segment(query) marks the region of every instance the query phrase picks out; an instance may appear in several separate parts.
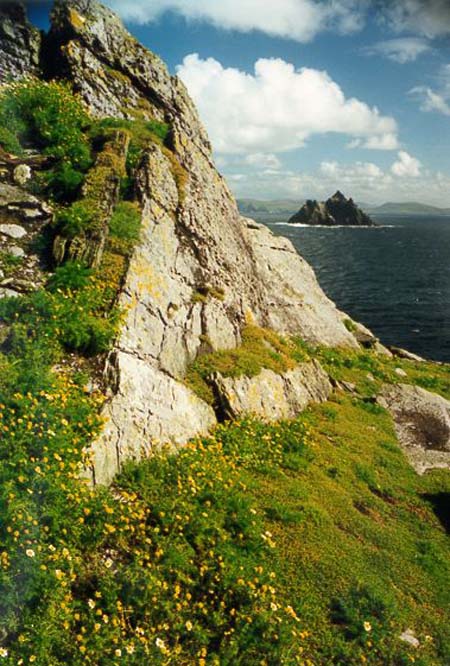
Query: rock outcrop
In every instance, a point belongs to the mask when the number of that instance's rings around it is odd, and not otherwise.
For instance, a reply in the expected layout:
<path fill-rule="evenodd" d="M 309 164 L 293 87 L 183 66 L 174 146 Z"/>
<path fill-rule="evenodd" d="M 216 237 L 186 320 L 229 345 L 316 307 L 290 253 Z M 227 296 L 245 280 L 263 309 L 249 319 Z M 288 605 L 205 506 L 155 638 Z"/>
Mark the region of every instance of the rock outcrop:
<path fill-rule="evenodd" d="M 289 219 L 289 223 L 305 224 L 313 226 L 376 226 L 370 217 L 357 207 L 352 198 L 348 199 L 338 190 L 334 195 L 324 202 L 318 202 L 315 200 L 307 200 L 301 209 L 293 216 Z"/>
<path fill-rule="evenodd" d="M 333 389 L 328 376 L 317 361 L 302 363 L 294 369 L 281 374 L 265 369 L 258 375 L 254 377 L 225 378 L 218 374 L 213 378 L 212 385 L 220 411 L 224 419 L 234 419 L 247 413 L 251 413 L 272 421 L 295 417 L 310 404 L 324 402 L 330 397 Z"/>
<path fill-rule="evenodd" d="M 389 410 L 393 417 L 398 438 L 411 464 L 420 475 L 433 468 L 450 468 L 450 401 L 419 387 L 405 384 L 385 386 L 378 398 L 378 403 Z"/>
<path fill-rule="evenodd" d="M 109 400 L 104 410 L 106 426 L 92 453 L 95 481 L 109 482 L 127 457 L 138 457 L 163 440 L 181 443 L 198 433 L 204 433 L 217 421 L 217 415 L 182 383 L 188 366 L 201 352 L 207 339 L 210 350 L 238 347 L 243 327 L 249 322 L 288 335 L 297 335 L 313 343 L 359 347 L 356 338 L 344 325 L 345 317 L 323 293 L 311 268 L 295 251 L 290 241 L 273 236 L 268 229 L 240 216 L 234 198 L 213 164 L 210 142 L 181 80 L 171 76 L 162 62 L 127 33 L 116 15 L 93 0 L 56 0 L 50 34 L 44 42 L 53 70 L 45 73 L 70 80 L 94 116 L 164 120 L 171 128 L 165 147 L 156 141 L 146 147 L 136 178 L 136 188 L 143 212 L 141 238 L 130 261 L 118 301 L 124 312 L 123 326 L 105 371 L 109 386 Z"/>
<path fill-rule="evenodd" d="M 33 241 L 41 235 L 43 228 L 52 220 L 52 210 L 48 205 L 18 186 L 0 182 L 0 252 L 8 268 L 7 272 L 0 268 L 0 298 L 15 296 L 32 291 L 42 285 L 45 280 L 45 275 L 41 268 L 39 259 L 33 248 Z"/>
<path fill-rule="evenodd" d="M 27 21 L 25 10 L 21 3 L 13 2 L 0 3 L 0 83 L 28 74 L 38 74 L 41 44 L 41 33 Z"/>

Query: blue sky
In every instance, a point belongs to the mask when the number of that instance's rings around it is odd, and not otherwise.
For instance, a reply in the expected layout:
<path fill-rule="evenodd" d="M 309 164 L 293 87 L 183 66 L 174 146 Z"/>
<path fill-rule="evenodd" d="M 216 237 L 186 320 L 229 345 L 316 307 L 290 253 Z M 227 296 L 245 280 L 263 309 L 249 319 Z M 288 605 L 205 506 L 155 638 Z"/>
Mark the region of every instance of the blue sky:
<path fill-rule="evenodd" d="M 172 73 L 179 73 L 194 99 L 213 142 L 217 164 L 238 196 L 265 198 L 324 198 L 338 188 L 360 201 L 371 202 L 421 200 L 434 205 L 450 206 L 450 5 L 446 0 L 391 0 L 374 4 L 366 0 L 163 0 L 108 0 L 108 4 L 121 14 L 132 34 L 166 61 Z M 44 26 L 46 6 L 39 5 L 30 10 L 33 21 Z"/>

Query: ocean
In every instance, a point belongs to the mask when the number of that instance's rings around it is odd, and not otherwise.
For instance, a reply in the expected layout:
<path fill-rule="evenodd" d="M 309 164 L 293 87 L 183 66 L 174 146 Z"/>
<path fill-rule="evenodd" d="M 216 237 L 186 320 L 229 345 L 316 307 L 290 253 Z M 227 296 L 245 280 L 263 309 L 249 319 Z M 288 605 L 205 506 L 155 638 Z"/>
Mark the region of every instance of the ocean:
<path fill-rule="evenodd" d="M 295 226 L 258 217 L 276 234 L 288 237 L 302 256 L 313 266 L 321 286 L 338 307 L 370 328 L 384 344 L 400 346 L 429 359 L 450 362 L 450 217 L 405 217 L 388 216 L 375 218 L 378 226 L 374 228 L 336 228 Z"/>

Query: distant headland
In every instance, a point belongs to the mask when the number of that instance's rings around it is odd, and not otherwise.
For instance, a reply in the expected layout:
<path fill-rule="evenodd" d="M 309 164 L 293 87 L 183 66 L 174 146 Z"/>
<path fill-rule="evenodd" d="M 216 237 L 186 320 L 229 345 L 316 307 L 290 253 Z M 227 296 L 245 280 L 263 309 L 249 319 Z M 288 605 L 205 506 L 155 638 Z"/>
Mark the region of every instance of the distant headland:
<path fill-rule="evenodd" d="M 393 215 L 396 216 L 431 216 L 433 217 L 450 216 L 450 208 L 443 208 L 418 202 L 387 202 L 381 205 L 377 205 L 361 202 L 356 203 L 364 212 L 373 217 Z M 283 217 L 287 218 L 295 214 L 299 208 L 299 204 L 298 200 L 290 199 L 262 200 L 246 198 L 238 200 L 239 209 L 243 215 L 260 217 L 271 216 Z"/>

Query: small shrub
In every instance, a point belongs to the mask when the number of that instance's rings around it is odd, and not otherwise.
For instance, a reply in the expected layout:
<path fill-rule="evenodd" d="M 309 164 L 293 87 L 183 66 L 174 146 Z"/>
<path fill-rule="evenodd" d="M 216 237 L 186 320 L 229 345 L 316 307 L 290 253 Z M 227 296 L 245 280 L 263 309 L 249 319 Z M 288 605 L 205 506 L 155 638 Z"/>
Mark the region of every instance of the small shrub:
<path fill-rule="evenodd" d="M 9 128 L 22 143 L 32 145 L 43 150 L 45 154 L 60 160 L 67 160 L 75 167 L 82 169 L 88 168 L 91 162 L 89 145 L 82 131 L 89 125 L 89 118 L 79 98 L 74 95 L 68 85 L 58 82 L 45 82 L 40 80 L 28 79 L 5 87 L 0 97 L 0 124 Z"/>
<path fill-rule="evenodd" d="M 397 638 L 392 636 L 391 621 L 396 615 L 396 610 L 388 596 L 383 597 L 366 586 L 357 585 L 349 590 L 346 595 L 338 599 L 334 599 L 331 604 L 331 620 L 346 640 L 351 643 L 356 643 L 366 648 L 366 654 L 372 654 L 376 659 L 377 651 L 381 649 L 391 653 L 392 659 L 388 664 L 407 664 L 406 648 Z M 386 643 L 392 643 L 391 649 L 386 650 Z M 402 660 L 404 655 L 406 661 Z M 341 663 L 338 659 L 336 663 Z"/>
<path fill-rule="evenodd" d="M 56 201 L 70 201 L 74 199 L 79 191 L 84 181 L 85 176 L 84 172 L 76 169 L 70 163 L 62 162 L 41 176 L 42 186 L 44 189 L 50 192 Z"/>
<path fill-rule="evenodd" d="M 354 321 L 348 318 L 344 318 L 343 322 L 348 331 L 354 333 L 358 330 L 357 327 L 357 326 Z"/>
<path fill-rule="evenodd" d="M 0 267 L 3 271 L 6 277 L 13 273 L 17 267 L 21 265 L 23 261 L 23 257 L 18 257 L 9 253 L 9 252 L 2 251 L 0 254 Z"/>
<path fill-rule="evenodd" d="M 71 290 L 74 291 L 87 287 L 93 274 L 92 270 L 76 262 L 72 262 L 68 261 L 62 266 L 58 267 L 47 283 L 47 287 L 52 293 L 59 290 L 66 292 Z"/>

